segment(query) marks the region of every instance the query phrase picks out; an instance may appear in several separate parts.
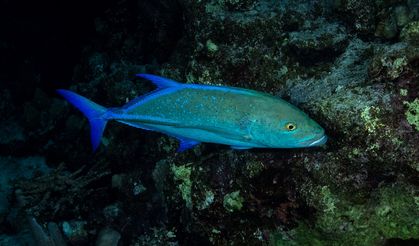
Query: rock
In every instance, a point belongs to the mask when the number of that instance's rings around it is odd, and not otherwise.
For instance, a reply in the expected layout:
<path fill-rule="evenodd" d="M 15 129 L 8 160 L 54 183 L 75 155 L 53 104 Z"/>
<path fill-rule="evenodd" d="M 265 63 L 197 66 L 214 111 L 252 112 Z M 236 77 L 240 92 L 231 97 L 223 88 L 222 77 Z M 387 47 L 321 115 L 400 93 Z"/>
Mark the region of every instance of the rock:
<path fill-rule="evenodd" d="M 100 179 L 88 184 L 96 187 L 83 204 L 79 222 L 87 221 L 96 230 L 112 225 L 116 231 L 124 232 L 124 243 L 136 245 L 172 245 L 192 241 L 205 245 L 258 245 L 270 243 L 274 245 L 336 244 L 340 245 L 391 244 L 395 239 L 400 244 L 408 240 L 417 240 L 417 202 L 415 196 L 419 154 L 418 148 L 417 119 L 418 66 L 419 52 L 415 30 L 418 14 L 416 1 L 383 0 L 291 1 L 180 0 L 175 2 L 163 0 L 155 2 L 141 1 L 131 6 L 129 0 L 118 3 L 96 26 L 100 33 L 98 44 L 86 48 L 85 56 L 75 76 L 79 81 L 72 86 L 74 90 L 104 105 L 118 106 L 139 95 L 154 90 L 153 85 L 135 79 L 133 75 L 140 72 L 159 74 L 179 81 L 240 87 L 258 90 L 286 100 L 303 110 L 323 126 L 330 140 L 321 148 L 299 149 L 264 149 L 237 151 L 215 144 L 205 144 L 183 153 L 175 153 L 178 144 L 175 138 L 110 123 L 106 133 L 108 145 L 94 155 L 87 151 L 88 127 L 77 111 L 49 109 L 54 100 L 44 100 L 49 96 L 38 91 L 24 108 L 25 129 L 31 129 L 31 133 L 45 125 L 48 131 L 36 133 L 47 138 L 58 136 L 63 147 L 56 159 L 81 165 L 94 163 L 112 170 L 112 181 Z M 103 228 L 103 242 L 110 233 L 112 243 L 121 240 L 118 233 Z M 85 216 L 95 212 L 100 219 L 90 222 Z M 66 221 L 69 236 L 77 227 Z M 85 176 L 62 183 L 65 188 Z M 31 149 L 43 149 L 45 144 L 35 143 Z M 65 120 L 55 122 L 48 116 L 52 111 L 55 118 Z M 8 105 L 4 104 L 0 111 L 7 112 Z"/>
<path fill-rule="evenodd" d="M 307 26 L 304 26 L 301 31 L 295 32 L 291 32 L 289 35 L 289 44 L 293 46 L 298 49 L 309 51 L 320 51 L 326 49 L 337 51 L 342 50 L 347 42 L 347 34 L 345 28 L 336 23 L 329 23 L 322 19 L 314 23 L 307 22 Z"/>
<path fill-rule="evenodd" d="M 167 230 L 163 228 L 156 228 L 146 233 L 141 235 L 132 242 L 132 245 L 141 245 L 158 246 L 162 245 L 175 246 L 180 246 L 179 242 L 177 242 L 176 237 L 177 237 L 175 232 L 170 230 Z"/>
<path fill-rule="evenodd" d="M 419 46 L 419 21 L 415 21 L 406 25 L 402 30 L 400 34 L 400 39 L 403 41 L 407 42 L 412 45 L 417 46 Z"/>
<path fill-rule="evenodd" d="M 106 206 L 103 210 L 103 212 L 105 219 L 109 222 L 111 222 L 116 221 L 121 218 L 121 217 L 124 213 L 121 207 L 121 204 L 117 203 Z"/>
<path fill-rule="evenodd" d="M 88 234 L 85 227 L 87 223 L 86 221 L 73 220 L 71 221 L 64 221 L 62 224 L 62 230 L 65 236 L 71 244 L 76 245 L 82 245 L 82 244 L 87 242 L 88 238 Z"/>
<path fill-rule="evenodd" d="M 376 27 L 375 32 L 375 36 L 380 37 L 387 39 L 391 39 L 397 36 L 398 32 L 397 23 L 397 21 L 391 14 L 384 19 L 379 22 Z"/>
<path fill-rule="evenodd" d="M 372 1 L 367 2 L 362 0 L 348 0 L 342 1 L 334 1 L 339 17 L 345 21 L 346 21 L 347 25 L 351 26 L 353 29 L 362 34 L 370 34 L 374 33 L 375 28 L 375 24 L 377 17 L 377 5 Z"/>
<path fill-rule="evenodd" d="M 254 6 L 259 1 L 251 0 L 224 0 L 224 3 L 228 9 L 233 11 L 236 10 L 247 10 Z"/>
<path fill-rule="evenodd" d="M 98 246 L 117 246 L 121 237 L 121 234 L 113 229 L 109 228 L 105 228 L 100 231 L 95 245 Z"/>
<path fill-rule="evenodd" d="M 25 133 L 23 128 L 20 124 L 20 123 L 11 119 L 7 120 L 0 121 L 0 137 L 1 135 L 0 141 L 0 145 L 12 145 L 20 142 L 24 142 L 26 139 L 26 133 Z"/>
<path fill-rule="evenodd" d="M 8 119 L 13 113 L 15 109 L 15 106 L 12 101 L 12 96 L 10 90 L 4 89 L 0 91 L 0 98 L 2 98 L 1 102 L 0 103 L 0 114 L 2 117 L 2 119 Z"/>
<path fill-rule="evenodd" d="M 399 238 L 400 241 L 416 238 L 419 232 L 419 225 L 412 215 L 418 216 L 417 207 L 417 203 L 412 195 L 414 187 L 401 184 L 393 186 L 384 186 L 378 189 L 373 193 L 371 198 L 366 198 L 362 204 L 358 204 L 339 199 L 338 191 L 331 191 L 329 187 L 325 186 L 316 189 L 313 199 L 317 201 L 317 206 L 320 208 L 316 223 L 317 229 L 333 238 L 334 242 L 340 245 L 349 244 L 357 245 L 362 244 L 374 245 L 386 243 L 388 238 Z M 296 229 L 286 233 L 279 231 L 271 235 L 271 241 L 273 245 L 288 245 L 293 242 L 299 245 L 311 244 L 314 240 L 319 244 L 327 243 L 330 239 L 327 237 L 319 237 L 315 236 L 316 230 L 306 225 L 299 225 Z M 375 227 L 366 226 L 373 224 Z M 290 233 L 293 237 L 289 237 Z"/>
<path fill-rule="evenodd" d="M 411 21 L 413 16 L 411 15 L 413 15 L 410 11 L 408 7 L 404 5 L 398 5 L 400 6 L 396 6 L 393 10 L 393 14 L 395 18 L 396 23 L 399 28 L 403 27 Z"/>
<path fill-rule="evenodd" d="M 10 209 L 9 204 L 10 206 L 8 197 L 10 197 L 13 190 L 13 186 L 12 181 L 15 180 L 27 178 L 28 179 L 39 173 L 47 173 L 51 170 L 46 164 L 45 158 L 41 156 L 33 156 L 18 158 L 14 157 L 10 157 L 0 156 L 0 169 L 2 170 L 0 173 L 0 185 L 1 189 L 0 196 L 0 218 L 4 216 L 6 212 Z"/>

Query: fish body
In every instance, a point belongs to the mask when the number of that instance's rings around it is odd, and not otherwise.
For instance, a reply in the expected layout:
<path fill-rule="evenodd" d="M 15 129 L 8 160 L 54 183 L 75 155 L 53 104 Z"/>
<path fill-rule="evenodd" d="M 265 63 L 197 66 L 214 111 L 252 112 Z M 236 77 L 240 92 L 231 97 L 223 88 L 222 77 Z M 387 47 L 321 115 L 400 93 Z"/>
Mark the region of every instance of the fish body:
<path fill-rule="evenodd" d="M 317 146 L 324 144 L 327 138 L 322 127 L 297 108 L 285 101 L 267 94 L 251 90 L 233 87 L 192 84 L 185 84 L 154 75 L 144 74 L 138 74 L 137 76 L 150 80 L 158 87 L 155 91 L 146 95 L 138 97 L 119 108 L 105 108 L 73 92 L 65 90 L 58 90 L 58 93 L 83 112 L 89 120 L 91 127 L 91 138 L 93 150 L 97 148 L 107 121 L 114 120 L 138 128 L 160 132 L 179 139 L 180 143 L 179 152 L 188 149 L 202 142 L 228 145 L 236 149 L 263 148 L 293 148 Z"/>

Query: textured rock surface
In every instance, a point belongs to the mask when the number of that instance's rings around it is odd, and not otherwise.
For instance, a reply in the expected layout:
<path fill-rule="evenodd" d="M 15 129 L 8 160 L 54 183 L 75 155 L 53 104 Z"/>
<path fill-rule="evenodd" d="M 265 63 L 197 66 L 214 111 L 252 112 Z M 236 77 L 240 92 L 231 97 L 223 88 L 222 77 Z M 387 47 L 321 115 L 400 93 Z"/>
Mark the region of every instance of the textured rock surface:
<path fill-rule="evenodd" d="M 137 73 L 154 73 L 189 83 L 220 84 L 255 89 L 286 99 L 301 108 L 325 128 L 330 140 L 324 148 L 285 150 L 270 149 L 238 151 L 214 144 L 203 144 L 178 155 L 176 139 L 110 122 L 98 153 L 92 155 L 89 149 L 87 121 L 76 110 L 38 88 L 24 106 L 12 105 L 7 89 L 0 92 L 6 99 L 0 105 L 0 111 L 12 125 L 10 137 L 0 140 L 0 147 L 23 153 L 30 151 L 45 155 L 50 163 L 64 162 L 74 173 L 57 174 L 40 180 L 59 180 L 60 186 L 45 199 L 34 190 L 28 198 L 28 209 L 45 221 L 85 220 L 89 232 L 110 226 L 121 235 L 120 242 L 136 245 L 188 245 L 192 242 L 219 245 L 319 245 L 400 244 L 419 241 L 419 201 L 418 193 L 419 153 L 418 93 L 419 89 L 418 4 L 414 1 L 364 1 L 358 0 L 316 1 L 226 0 L 179 0 L 179 5 L 164 0 L 151 3 L 122 2 L 96 21 L 98 40 L 84 49 L 82 62 L 76 67 L 72 89 L 106 106 L 119 106 L 138 95 L 153 90 L 152 85 L 133 76 Z M 81 194 L 63 195 L 56 191 L 78 188 Z M 10 108 L 22 108 L 20 116 L 12 114 Z M 98 235 L 86 236 L 93 242 Z M 89 166 L 86 171 L 78 168 L 84 165 Z"/>
<path fill-rule="evenodd" d="M 381 18 L 380 11 L 392 11 L 398 4 L 388 3 L 365 5 L 365 1 L 348 1 L 335 8 L 351 14 L 356 23 L 345 30 L 345 19 L 333 15 L 330 10 L 301 2 L 293 6 L 285 4 L 280 7 L 268 1 L 261 1 L 250 10 L 231 12 L 216 1 L 196 3 L 184 0 L 184 5 L 195 18 L 187 22 L 187 31 L 195 35 L 185 52 L 191 54 L 183 67 L 170 63 L 163 65 L 162 74 L 191 82 L 212 82 L 263 90 L 286 98 L 303 109 L 325 126 L 331 138 L 325 149 L 293 151 L 272 151 L 216 154 L 205 165 L 217 165 L 209 169 L 194 163 L 191 175 L 193 182 L 192 197 L 198 200 L 205 199 L 200 189 L 211 190 L 215 198 L 211 206 L 204 211 L 192 210 L 191 224 L 212 225 L 212 230 L 200 228 L 197 233 L 206 235 L 212 243 L 223 244 L 230 240 L 243 243 L 238 235 L 247 234 L 246 240 L 256 243 L 269 237 L 274 245 L 292 244 L 299 245 L 311 242 L 330 243 L 332 239 L 339 244 L 355 245 L 364 242 L 375 244 L 395 240 L 417 239 L 419 225 L 416 219 L 419 214 L 415 179 L 419 171 L 418 133 L 415 127 L 415 101 L 418 95 L 418 56 L 412 42 L 388 44 L 368 39 L 374 35 L 387 39 L 394 38 L 401 28 L 412 29 L 403 16 L 399 16 L 400 27 L 391 27 L 392 23 L 374 24 Z M 245 205 L 236 214 L 240 219 L 232 223 L 218 206 L 239 189 Z M 219 48 L 210 55 L 203 44 L 211 39 Z M 208 183 L 208 176 L 217 171 L 224 177 L 215 184 Z M 207 216 L 214 213 L 223 221 L 212 222 Z M 247 168 L 253 167 L 258 171 L 249 178 Z M 207 152 L 208 146 L 202 146 L 199 153 Z M 174 66 L 187 68 L 172 71 Z M 319 12 L 326 13 L 325 17 L 319 16 Z M 402 39 L 407 39 L 407 34 L 402 34 Z M 380 33 L 383 27 L 387 33 Z M 272 231 L 277 223 L 281 225 Z M 195 13 L 202 9 L 201 15 Z M 226 159 L 230 154 L 235 157 Z"/>

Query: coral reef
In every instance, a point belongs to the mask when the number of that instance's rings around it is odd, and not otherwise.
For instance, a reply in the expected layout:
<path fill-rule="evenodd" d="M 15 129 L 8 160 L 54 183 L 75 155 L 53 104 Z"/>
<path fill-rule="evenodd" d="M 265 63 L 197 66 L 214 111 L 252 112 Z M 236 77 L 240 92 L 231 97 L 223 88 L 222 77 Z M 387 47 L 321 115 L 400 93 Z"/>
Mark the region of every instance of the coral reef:
<path fill-rule="evenodd" d="M 233 192 L 228 194 L 224 196 L 223 205 L 226 210 L 230 212 L 236 211 L 240 210 L 243 206 L 244 198 L 240 196 L 240 191 L 235 191 Z"/>
<path fill-rule="evenodd" d="M 410 124 L 415 127 L 416 130 L 419 131 L 419 99 L 417 98 L 412 102 L 405 102 L 405 103 L 408 107 L 407 111 L 405 112 L 406 118 L 406 119 L 409 123 Z"/>
<path fill-rule="evenodd" d="M 380 245 L 384 243 L 390 238 L 397 238 L 401 240 L 406 240 L 417 237 L 419 228 L 416 215 L 419 206 L 417 202 L 418 197 L 415 191 L 415 187 L 410 186 L 406 187 L 402 184 L 396 183 L 391 185 L 381 187 L 372 193 L 371 197 L 365 198 L 361 201 L 348 201 L 351 199 L 343 199 L 339 192 L 333 192 L 326 186 L 319 187 L 314 189 L 312 198 L 316 203 L 317 210 L 315 226 L 314 228 L 304 223 L 300 224 L 294 229 L 288 232 L 280 231 L 271 235 L 271 243 L 274 245 L 303 245 L 315 243 L 321 245 Z"/>
<path fill-rule="evenodd" d="M 419 157 L 419 43 L 419 5 L 414 0 L 376 1 L 348 0 L 333 1 L 209 0 L 121 1 L 95 20 L 96 38 L 83 48 L 82 59 L 75 69 L 71 89 L 105 106 L 120 106 L 138 95 L 153 91 L 153 86 L 135 77 L 135 73 L 155 73 L 183 82 L 235 86 L 258 90 L 283 98 L 302 109 L 326 129 L 329 140 L 325 147 L 306 149 L 264 149 L 239 151 L 215 144 L 203 144 L 182 153 L 177 153 L 178 140 L 154 132 L 144 131 L 110 122 L 97 154 L 89 151 L 88 124 L 82 115 L 37 83 L 22 104 L 17 102 L 13 88 L 1 89 L 0 153 L 15 156 L 43 156 L 51 169 L 27 176 L 7 173 L 15 178 L 2 179 L 2 184 L 12 181 L 13 185 L 0 199 L 0 229 L 8 234 L 21 230 L 18 223 L 31 224 L 44 241 L 51 241 L 52 235 L 64 234 L 64 241 L 75 244 L 134 245 L 365 245 L 419 244 L 419 199 L 418 195 Z M 21 162 L 26 159 L 0 157 L 0 163 Z M 47 230 L 43 226 L 54 220 L 59 229 Z M 24 199 L 24 205 L 12 207 L 15 199 Z M 13 245 L 15 239 L 11 237 L 0 240 Z M 38 161 L 32 160 L 32 166 L 39 166 Z"/>
<path fill-rule="evenodd" d="M 100 179 L 109 174 L 109 171 L 104 170 L 103 167 L 93 166 L 88 172 L 84 173 L 82 168 L 70 174 L 63 173 L 63 166 L 61 165 L 51 172 L 45 175 L 29 179 L 23 179 L 16 181 L 14 188 L 19 194 L 22 197 L 21 200 L 25 200 L 23 207 L 27 207 L 26 212 L 33 215 L 37 215 L 42 214 L 45 219 L 49 216 L 54 216 L 58 213 L 67 213 L 68 207 L 71 204 L 77 203 L 89 196 L 95 191 L 87 188 L 89 184 Z"/>
<path fill-rule="evenodd" d="M 402 30 L 400 34 L 400 38 L 404 41 L 410 43 L 410 44 L 415 46 L 419 46 L 419 21 L 415 21 L 406 25 Z"/>
<path fill-rule="evenodd" d="M 185 200 L 187 209 L 188 208 L 192 208 L 191 192 L 192 182 L 190 176 L 191 178 L 191 172 L 192 168 L 191 167 L 187 167 L 184 165 L 178 167 L 174 165 L 173 165 L 171 169 L 173 173 L 175 182 L 176 181 L 180 181 L 180 185 L 179 183 L 178 188 L 182 196 L 182 199 Z"/>

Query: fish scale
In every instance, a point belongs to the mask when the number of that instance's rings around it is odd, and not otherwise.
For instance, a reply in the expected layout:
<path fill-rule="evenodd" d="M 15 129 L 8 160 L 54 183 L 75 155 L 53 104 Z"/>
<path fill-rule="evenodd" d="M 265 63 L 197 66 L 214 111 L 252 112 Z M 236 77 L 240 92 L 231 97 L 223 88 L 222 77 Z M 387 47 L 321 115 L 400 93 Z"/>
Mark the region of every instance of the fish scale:
<path fill-rule="evenodd" d="M 203 142 L 224 144 L 236 149 L 263 148 L 290 148 L 311 147 L 325 144 L 327 139 L 323 128 L 298 108 L 281 99 L 271 95 L 247 89 L 233 87 L 192 84 L 184 84 L 159 76 L 147 74 L 138 74 L 139 77 L 152 81 L 157 87 L 155 91 L 136 98 L 119 108 L 105 108 L 73 92 L 66 90 L 57 90 L 63 97 L 80 110 L 89 120 L 91 127 L 91 142 L 94 150 L 98 147 L 107 121 L 114 120 L 138 128 L 160 132 L 177 138 L 181 141 L 179 151 L 183 151 Z"/>

